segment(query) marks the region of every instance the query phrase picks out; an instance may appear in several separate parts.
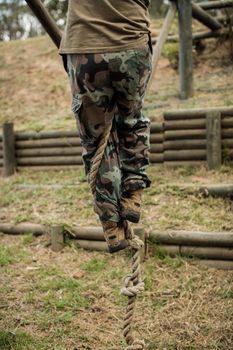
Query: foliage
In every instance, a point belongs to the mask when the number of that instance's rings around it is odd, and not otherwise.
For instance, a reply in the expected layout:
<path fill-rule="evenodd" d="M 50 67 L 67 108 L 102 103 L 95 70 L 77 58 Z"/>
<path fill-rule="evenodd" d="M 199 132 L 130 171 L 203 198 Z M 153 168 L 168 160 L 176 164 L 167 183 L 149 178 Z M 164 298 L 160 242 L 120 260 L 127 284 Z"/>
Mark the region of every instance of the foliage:
<path fill-rule="evenodd" d="M 41 35 L 44 31 L 40 24 L 33 14 L 29 7 L 27 5 L 25 1 L 21 0 L 0 0 L 0 41 L 9 40 L 13 40 L 37 36 L 37 35 Z M 63 28 L 64 26 L 66 13 L 68 5 L 68 0 L 58 1 L 60 0 L 43 0 L 44 4 L 55 21 L 59 27 Z"/>

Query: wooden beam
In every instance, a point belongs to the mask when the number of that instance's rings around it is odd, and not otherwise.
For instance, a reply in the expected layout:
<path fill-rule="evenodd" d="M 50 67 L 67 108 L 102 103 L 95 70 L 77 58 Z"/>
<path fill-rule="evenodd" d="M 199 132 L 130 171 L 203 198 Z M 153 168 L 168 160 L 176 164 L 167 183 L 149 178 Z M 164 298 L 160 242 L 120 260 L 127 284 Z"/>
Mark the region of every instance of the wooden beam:
<path fill-rule="evenodd" d="M 218 30 L 222 28 L 222 26 L 220 22 L 218 21 L 212 16 L 204 10 L 197 4 L 196 3 L 192 3 L 192 14 L 193 18 L 194 18 L 212 30 Z"/>
<path fill-rule="evenodd" d="M 233 7 L 233 1 L 231 0 L 223 0 L 219 1 L 204 1 L 197 4 L 203 9 L 206 10 L 220 9 L 223 8 L 228 8 Z"/>
<path fill-rule="evenodd" d="M 49 157 L 21 157 L 17 159 L 17 163 L 19 166 L 26 165 L 82 165 L 83 161 L 81 156 L 51 156 Z"/>
<path fill-rule="evenodd" d="M 6 223 L 0 223 L 0 232 L 2 232 L 6 234 L 18 235 L 23 234 L 28 234 L 30 233 L 36 236 L 42 235 L 43 234 L 47 232 L 47 228 L 45 225 L 29 223 L 21 223 L 14 225 L 16 224 Z"/>
<path fill-rule="evenodd" d="M 197 263 L 201 265 L 204 265 L 210 268 L 220 269 L 225 270 L 233 270 L 233 261 L 231 260 L 222 260 L 204 259 L 199 259 L 201 260 L 196 260 Z"/>
<path fill-rule="evenodd" d="M 217 184 L 213 185 L 209 185 L 203 186 L 200 188 L 200 192 L 205 196 L 221 197 L 226 198 L 226 197 L 231 198 L 233 198 L 233 184 Z"/>
<path fill-rule="evenodd" d="M 159 248 L 163 250 L 166 253 L 173 257 L 177 256 L 177 255 L 189 257 L 195 257 L 208 259 L 227 260 L 233 260 L 233 248 L 231 247 L 205 247 L 195 246 L 173 245 L 166 245 L 162 244 L 164 245 L 159 245 Z"/>
<path fill-rule="evenodd" d="M 164 153 L 164 161 L 187 160 L 187 161 L 198 160 L 206 160 L 206 150 L 204 149 L 191 149 L 185 150 L 181 149 L 183 150 L 165 150 Z"/>
<path fill-rule="evenodd" d="M 151 83 L 157 67 L 159 59 L 162 53 L 163 48 L 167 38 L 168 34 L 176 13 L 177 7 L 175 2 L 171 2 L 165 19 L 161 30 L 156 42 L 156 44 L 153 50 L 152 67 L 152 71 L 150 79 L 148 84 L 147 91 L 148 91 L 151 85 Z"/>
<path fill-rule="evenodd" d="M 25 0 L 30 8 L 46 31 L 58 49 L 60 44 L 61 38 L 61 33 L 55 22 L 50 15 L 40 0 Z"/>
<path fill-rule="evenodd" d="M 233 232 L 229 231 L 230 232 L 209 232 L 187 231 L 179 231 L 169 230 L 164 232 L 160 231 L 152 231 L 150 234 L 150 239 L 159 243 L 175 245 L 201 246 L 218 247 L 233 247 Z"/>
<path fill-rule="evenodd" d="M 177 0 L 178 7 L 179 19 L 179 36 L 180 40 L 179 53 L 179 63 L 180 85 L 180 95 L 181 99 L 186 99 L 193 96 L 194 92 L 193 83 L 193 66 L 192 43 L 192 7 L 191 0 Z"/>
<path fill-rule="evenodd" d="M 222 117 L 228 116 L 233 116 L 233 106 L 229 107 L 224 107 L 223 105 L 223 107 L 203 108 L 183 109 L 179 109 L 169 110 L 164 112 L 164 119 L 167 120 L 178 120 L 189 119 L 187 120 L 193 119 L 197 119 L 204 118 L 208 112 L 212 112 L 216 111 L 221 113 Z"/>
<path fill-rule="evenodd" d="M 193 33 L 192 37 L 192 41 L 194 42 L 206 39 L 209 39 L 221 37 L 229 37 L 229 30 L 223 28 L 217 31 L 206 31 Z M 173 43 L 175 43 L 179 41 L 179 36 L 177 35 L 171 35 L 167 37 L 167 41 Z M 157 40 L 156 38 L 152 38 L 152 41 L 153 45 L 155 44 Z"/>

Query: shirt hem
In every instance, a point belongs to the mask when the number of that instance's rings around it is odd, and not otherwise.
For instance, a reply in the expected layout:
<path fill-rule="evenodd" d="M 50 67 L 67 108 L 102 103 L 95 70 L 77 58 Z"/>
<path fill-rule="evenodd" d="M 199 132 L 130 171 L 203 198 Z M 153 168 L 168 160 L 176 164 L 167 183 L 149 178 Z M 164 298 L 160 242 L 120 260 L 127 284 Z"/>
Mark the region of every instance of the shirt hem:
<path fill-rule="evenodd" d="M 139 45 L 145 46 L 148 42 L 150 37 L 143 37 L 143 41 L 142 39 L 134 41 L 131 45 L 128 44 L 116 46 L 110 46 L 98 47 L 89 48 L 91 47 L 73 48 L 62 48 L 58 51 L 60 55 L 65 54 L 78 54 L 97 53 L 116 52 L 124 50 L 133 49 L 138 48 L 138 44 Z"/>

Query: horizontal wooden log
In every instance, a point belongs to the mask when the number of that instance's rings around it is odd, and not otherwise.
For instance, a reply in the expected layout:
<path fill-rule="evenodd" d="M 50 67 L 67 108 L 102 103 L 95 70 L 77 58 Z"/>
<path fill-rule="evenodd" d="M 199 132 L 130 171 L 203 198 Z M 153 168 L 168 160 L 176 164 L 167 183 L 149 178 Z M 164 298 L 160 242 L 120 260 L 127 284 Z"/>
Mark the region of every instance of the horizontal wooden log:
<path fill-rule="evenodd" d="M 202 9 L 207 10 L 220 9 L 224 8 L 228 8 L 233 7 L 233 3 L 232 0 L 222 0 L 218 1 L 205 1 L 201 2 L 198 4 Z"/>
<path fill-rule="evenodd" d="M 160 248 L 164 251 L 171 256 L 182 255 L 180 256 L 191 257 L 195 257 L 209 259 L 229 260 L 233 260 L 233 247 L 229 248 L 225 247 L 206 247 L 194 246 L 164 245 L 160 245 Z"/>
<path fill-rule="evenodd" d="M 15 136 L 17 141 L 36 140 L 63 138 L 77 138 L 78 136 L 78 131 L 76 130 L 60 130 L 58 131 L 52 131 L 32 132 L 19 132 L 15 133 Z M 151 125 L 151 132 L 159 132 L 163 130 L 163 123 L 161 122 L 152 122 Z M 0 134 L 0 136 L 0 142 L 2 139 Z"/>
<path fill-rule="evenodd" d="M 162 133 L 156 133 L 158 134 L 154 133 L 156 134 L 151 134 L 150 137 L 150 142 L 153 143 L 158 143 L 163 142 L 164 138 L 164 134 Z"/>
<path fill-rule="evenodd" d="M 194 18 L 206 26 L 210 29 L 214 31 L 214 30 L 218 30 L 222 28 L 222 27 L 221 23 L 217 21 L 214 17 L 207 12 L 197 4 L 196 3 L 192 3 L 192 14 L 193 18 Z"/>
<path fill-rule="evenodd" d="M 205 117 L 208 112 L 219 111 L 221 112 L 221 116 L 223 117 L 225 116 L 230 117 L 228 116 L 233 116 L 233 107 L 214 107 L 216 108 L 212 108 L 184 109 L 180 109 L 165 111 L 164 114 L 164 119 L 167 120 L 181 120 L 188 119 L 188 120 L 192 119 L 196 119 L 205 118 Z"/>
<path fill-rule="evenodd" d="M 164 154 L 162 153 L 158 153 L 156 154 L 151 154 L 150 157 L 150 162 L 153 163 L 163 163 L 164 159 Z"/>
<path fill-rule="evenodd" d="M 200 246 L 219 247 L 233 247 L 233 232 L 208 232 L 186 231 L 178 231 L 170 230 L 165 232 L 157 231 L 153 231 L 149 234 L 151 238 L 159 243 L 175 245 Z"/>
<path fill-rule="evenodd" d="M 152 153 L 163 153 L 164 149 L 163 143 L 159 144 L 151 144 L 150 147 Z"/>
<path fill-rule="evenodd" d="M 202 129 L 206 127 L 206 119 L 204 115 L 202 118 L 196 119 L 198 118 L 193 119 L 191 118 L 187 119 L 185 118 L 182 120 L 169 120 L 165 121 L 164 126 L 164 130 L 183 130 L 198 129 Z M 222 128 L 233 128 L 233 116 L 231 117 L 222 117 L 221 124 Z"/>
<path fill-rule="evenodd" d="M 175 160 L 177 161 L 164 161 L 163 165 L 166 167 L 170 168 L 185 167 L 191 167 L 202 166 L 206 166 L 206 161 L 197 160 L 195 161 L 193 160 L 181 161 Z"/>
<path fill-rule="evenodd" d="M 25 165 L 81 165 L 83 164 L 82 157 L 78 156 L 66 156 L 62 157 L 56 156 L 58 157 L 54 157 L 50 156 L 52 157 L 32 157 L 18 158 L 17 160 L 17 164 L 20 166 Z"/>
<path fill-rule="evenodd" d="M 168 130 L 164 132 L 164 139 L 165 141 L 169 140 L 173 140 L 190 139 L 205 139 L 206 137 L 206 131 L 203 129 L 195 129 L 191 130 Z"/>
<path fill-rule="evenodd" d="M 82 157 L 78 156 L 59 156 L 41 157 L 37 156 L 39 157 L 23 157 L 17 158 L 17 163 L 19 167 L 26 166 L 40 166 L 45 165 L 43 166 L 58 165 L 56 166 L 65 165 L 82 165 L 83 163 Z M 164 157 L 163 153 L 158 153 L 156 154 L 151 154 L 150 157 L 150 161 L 153 163 L 162 163 L 164 159 Z"/>
<path fill-rule="evenodd" d="M 18 132 L 15 134 L 16 138 L 16 140 L 37 140 L 46 139 L 63 138 L 78 137 L 78 131 L 76 130 L 67 130 L 69 131 L 64 130 L 61 130 L 57 131 L 51 131 L 31 132 Z"/>
<path fill-rule="evenodd" d="M 228 37 L 229 35 L 229 30 L 227 29 L 221 29 L 217 31 L 209 31 L 197 32 L 192 35 L 192 39 L 194 43 L 203 40 L 216 38 L 223 37 Z M 179 36 L 177 35 L 169 35 L 167 38 L 167 42 L 176 43 L 179 41 Z M 156 44 L 157 40 L 157 38 L 155 37 L 153 38 L 152 39 L 152 43 L 153 45 Z"/>
<path fill-rule="evenodd" d="M 233 261 L 229 260 L 218 260 L 206 259 L 202 259 L 200 260 L 196 260 L 196 261 L 198 264 L 207 266 L 211 268 L 226 270 L 233 270 Z"/>
<path fill-rule="evenodd" d="M 166 150 L 164 153 L 164 161 L 186 160 L 190 161 L 195 160 L 206 160 L 206 150 L 193 149 L 191 150 Z"/>
<path fill-rule="evenodd" d="M 155 133 L 162 132 L 164 127 L 163 122 L 152 122 L 150 127 L 150 131 L 151 133 Z"/>
<path fill-rule="evenodd" d="M 209 185 L 201 187 L 200 190 L 201 193 L 206 196 L 221 197 L 226 197 L 233 198 L 233 183 L 231 184 L 221 184 Z"/>
<path fill-rule="evenodd" d="M 73 243 L 78 247 L 87 250 L 101 251 L 108 252 L 108 247 L 106 242 L 102 241 L 83 240 L 82 240 L 75 240 Z"/>
<path fill-rule="evenodd" d="M 30 233 L 36 236 L 41 235 L 47 232 L 47 228 L 45 225 L 29 223 L 21 223 L 14 225 L 15 224 L 4 223 L 0 223 L 0 232 L 2 232 L 6 234 L 18 235 L 21 234 L 28 234 Z"/>
<path fill-rule="evenodd" d="M 176 140 L 164 141 L 163 146 L 165 151 L 168 150 L 185 150 L 202 149 L 206 149 L 206 140 L 204 139 L 202 140 Z"/>
<path fill-rule="evenodd" d="M 165 122 L 164 125 L 164 130 L 184 130 L 201 129 L 205 129 L 206 125 L 205 117 L 201 119 L 187 120 L 186 119 L 182 120 L 170 120 Z"/>
<path fill-rule="evenodd" d="M 40 148 L 61 147 L 70 147 L 81 146 L 81 142 L 79 138 L 75 138 L 69 137 L 71 138 L 62 139 L 56 138 L 58 139 L 48 139 L 34 140 L 30 140 L 16 141 L 16 148 L 17 150 L 21 149 L 32 148 Z M 163 141 L 163 133 L 152 133 L 150 138 L 151 142 L 159 142 Z"/>
<path fill-rule="evenodd" d="M 62 147 L 67 146 L 65 147 L 71 146 L 69 147 L 77 146 L 81 146 L 81 142 L 79 138 L 78 137 L 74 138 L 70 137 L 71 138 L 67 138 L 59 139 L 60 138 L 50 139 L 32 140 L 16 141 L 16 149 L 34 148 L 38 148 L 58 147 Z"/>
<path fill-rule="evenodd" d="M 25 157 L 31 157 L 50 156 L 62 156 L 67 155 L 65 156 L 74 155 L 82 155 L 82 151 L 83 151 L 82 147 L 52 147 L 48 148 L 41 148 L 23 149 L 19 149 L 15 152 L 18 158 Z"/>
<path fill-rule="evenodd" d="M 221 124 L 222 128 L 233 128 L 233 116 L 231 117 L 225 117 L 221 116 Z"/>
<path fill-rule="evenodd" d="M 195 140 L 172 140 L 164 141 L 163 146 L 164 150 L 185 150 L 202 149 L 206 149 L 206 140 L 204 139 L 199 139 Z M 233 139 L 226 139 L 222 140 L 222 147 L 223 149 L 226 148 L 230 150 L 233 149 Z"/>
<path fill-rule="evenodd" d="M 35 171 L 58 171 L 69 170 L 80 169 L 80 166 L 82 165 L 43 165 L 39 166 L 31 165 L 20 165 L 22 166 L 17 166 L 17 170 L 20 171 L 24 171 L 25 169 Z"/>
<path fill-rule="evenodd" d="M 222 138 L 233 138 L 233 128 L 223 128 L 221 132 L 222 136 Z"/>
<path fill-rule="evenodd" d="M 90 240 L 97 241 L 105 241 L 103 233 L 103 230 L 101 226 L 79 226 L 75 225 L 70 228 L 70 229 L 66 231 L 66 234 L 72 239 Z M 143 231 L 143 226 L 139 226 L 134 228 L 134 231 L 136 235 L 140 236 Z"/>
<path fill-rule="evenodd" d="M 226 139 L 222 140 L 222 147 L 225 148 L 232 149 L 233 147 L 233 138 L 229 138 L 231 139 Z"/>

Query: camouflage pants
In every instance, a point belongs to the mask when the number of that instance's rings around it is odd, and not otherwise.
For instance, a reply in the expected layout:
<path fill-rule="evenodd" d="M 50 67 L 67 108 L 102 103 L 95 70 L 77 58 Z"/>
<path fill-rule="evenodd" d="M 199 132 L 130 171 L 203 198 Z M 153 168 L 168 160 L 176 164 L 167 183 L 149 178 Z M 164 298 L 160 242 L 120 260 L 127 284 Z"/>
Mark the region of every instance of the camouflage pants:
<path fill-rule="evenodd" d="M 149 163 L 149 136 L 150 122 L 148 118 L 143 115 L 142 110 L 143 99 L 151 70 L 151 55 L 149 47 L 132 49 L 115 53 L 93 54 L 67 54 L 68 73 L 72 94 L 72 109 L 75 115 L 83 149 L 83 159 L 87 176 L 90 170 L 94 156 L 106 127 L 107 123 L 112 122 L 111 134 L 102 160 L 97 179 L 96 190 L 94 201 L 94 209 L 102 221 L 112 220 L 116 222 L 120 221 L 120 213 L 119 209 L 122 193 L 126 191 L 149 187 L 150 183 L 145 171 Z"/>

